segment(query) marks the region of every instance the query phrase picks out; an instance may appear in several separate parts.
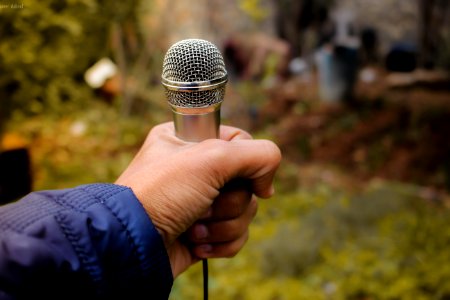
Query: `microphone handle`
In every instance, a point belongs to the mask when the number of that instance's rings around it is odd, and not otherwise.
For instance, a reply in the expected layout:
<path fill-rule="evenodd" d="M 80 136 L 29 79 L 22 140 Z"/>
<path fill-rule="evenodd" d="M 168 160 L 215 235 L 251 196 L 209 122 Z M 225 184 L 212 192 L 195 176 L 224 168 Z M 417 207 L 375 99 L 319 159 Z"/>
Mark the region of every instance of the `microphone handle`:
<path fill-rule="evenodd" d="M 190 142 L 200 142 L 207 139 L 212 139 L 219 138 L 220 116 L 220 106 L 212 108 L 204 109 L 187 108 L 179 109 L 181 108 L 172 107 L 173 117 L 176 136 L 183 140 Z"/>
<path fill-rule="evenodd" d="M 220 137 L 219 131 L 220 123 L 220 104 L 215 106 L 204 108 L 184 108 L 173 106 L 172 107 L 173 118 L 175 126 L 175 133 L 177 137 L 185 141 L 192 142 L 200 142 L 207 139 L 215 139 Z M 208 280 L 209 276 L 208 271 L 208 263 L 207 259 L 202 259 L 203 277 L 203 295 L 204 300 L 208 300 L 209 296 L 208 287 Z"/>

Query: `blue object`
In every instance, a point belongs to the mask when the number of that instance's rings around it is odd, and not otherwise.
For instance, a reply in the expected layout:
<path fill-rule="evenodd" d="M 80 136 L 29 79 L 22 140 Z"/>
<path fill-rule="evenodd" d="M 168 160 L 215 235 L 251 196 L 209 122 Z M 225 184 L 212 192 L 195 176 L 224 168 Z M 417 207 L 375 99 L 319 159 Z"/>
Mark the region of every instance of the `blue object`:
<path fill-rule="evenodd" d="M 29 195 L 17 202 L 0 207 L 0 299 L 137 299 L 142 295 L 149 299 L 167 299 L 173 282 L 170 263 L 161 237 L 140 203 L 129 188 L 111 184 L 91 184 L 72 189 L 36 192 Z"/>

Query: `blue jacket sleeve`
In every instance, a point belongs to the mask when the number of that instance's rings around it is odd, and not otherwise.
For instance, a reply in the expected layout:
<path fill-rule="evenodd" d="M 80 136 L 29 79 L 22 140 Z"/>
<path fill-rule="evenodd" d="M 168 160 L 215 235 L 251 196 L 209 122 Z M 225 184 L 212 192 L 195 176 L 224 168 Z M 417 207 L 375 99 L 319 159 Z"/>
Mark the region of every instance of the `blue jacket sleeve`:
<path fill-rule="evenodd" d="M 65 190 L 46 191 L 33 193 L 15 203 L 0 207 L 0 299 L 122 299 L 138 299 L 138 295 L 143 295 L 148 299 L 168 299 L 173 281 L 169 260 L 162 239 L 138 200 L 129 188 L 111 184 L 93 184 Z"/>

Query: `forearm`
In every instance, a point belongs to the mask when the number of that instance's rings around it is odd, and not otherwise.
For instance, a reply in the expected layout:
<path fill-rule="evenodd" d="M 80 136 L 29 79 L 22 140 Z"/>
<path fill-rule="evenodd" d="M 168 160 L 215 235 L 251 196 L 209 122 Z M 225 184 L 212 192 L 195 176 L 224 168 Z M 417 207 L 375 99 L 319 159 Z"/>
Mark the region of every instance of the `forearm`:
<path fill-rule="evenodd" d="M 172 282 L 170 266 L 162 240 L 139 202 L 130 189 L 114 185 L 83 185 L 75 189 L 34 193 L 16 203 L 0 208 L 0 298 L 10 295 L 12 299 L 27 295 L 48 297 L 52 293 L 61 297 L 73 297 L 75 292 L 79 296 L 96 295 L 100 298 L 124 294 L 128 296 L 141 293 L 148 293 L 155 299 L 167 299 Z"/>

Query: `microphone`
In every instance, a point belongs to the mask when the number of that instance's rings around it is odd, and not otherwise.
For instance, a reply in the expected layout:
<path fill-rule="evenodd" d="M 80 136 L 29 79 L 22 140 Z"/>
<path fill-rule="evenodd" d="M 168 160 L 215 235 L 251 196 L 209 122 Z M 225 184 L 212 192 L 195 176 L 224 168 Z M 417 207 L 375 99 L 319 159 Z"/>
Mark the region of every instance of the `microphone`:
<path fill-rule="evenodd" d="M 213 44 L 207 41 L 199 39 L 186 39 L 173 44 L 166 53 L 163 64 L 162 77 L 162 83 L 165 88 L 166 96 L 172 110 L 176 136 L 186 141 L 197 142 L 207 139 L 219 137 L 220 117 L 220 109 L 225 93 L 225 87 L 228 77 L 223 58 L 217 47 Z"/>
<path fill-rule="evenodd" d="M 174 120 L 176 136 L 186 141 L 193 142 L 198 142 L 208 139 L 219 137 L 220 117 L 220 107 L 223 101 L 225 93 L 225 86 L 228 80 L 227 73 L 222 55 L 215 45 L 207 41 L 199 39 L 186 39 L 173 44 L 166 53 L 163 63 L 162 82 L 165 88 L 166 96 L 172 110 Z M 208 300 L 208 265 L 207 260 L 203 258 L 203 282 L 204 300 Z"/>

